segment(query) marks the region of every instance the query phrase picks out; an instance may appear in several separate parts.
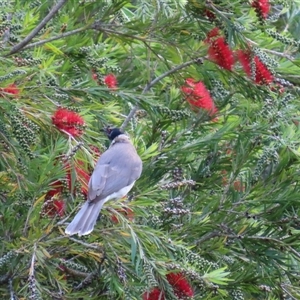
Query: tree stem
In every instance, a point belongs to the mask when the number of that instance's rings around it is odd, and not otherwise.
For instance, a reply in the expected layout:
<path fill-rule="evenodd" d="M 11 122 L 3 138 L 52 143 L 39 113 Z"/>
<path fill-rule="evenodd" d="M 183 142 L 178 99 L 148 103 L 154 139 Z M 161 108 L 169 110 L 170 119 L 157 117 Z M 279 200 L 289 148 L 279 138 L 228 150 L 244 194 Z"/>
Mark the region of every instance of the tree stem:
<path fill-rule="evenodd" d="M 81 28 L 66 32 L 60 35 L 52 37 L 52 38 L 47 39 L 43 40 L 33 43 L 30 44 L 22 48 L 21 50 L 25 50 L 33 47 L 42 45 L 52 41 L 56 40 L 72 35 L 79 33 L 89 28 L 85 27 L 82 27 L 84 28 Z"/>
<path fill-rule="evenodd" d="M 196 59 L 184 63 L 175 67 L 174 68 L 169 70 L 161 75 L 152 80 L 151 82 L 147 84 L 143 90 L 142 94 L 144 94 L 150 90 L 153 86 L 164 78 L 176 72 L 181 69 L 185 68 L 193 64 L 198 62 L 202 63 L 202 61 L 198 59 Z M 140 105 L 136 104 L 131 110 L 124 121 L 121 127 L 119 128 L 122 130 L 124 130 L 138 109 Z"/>
<path fill-rule="evenodd" d="M 55 15 L 64 4 L 66 4 L 67 0 L 61 0 L 55 5 L 54 5 L 46 17 L 41 21 L 39 25 L 34 28 L 22 41 L 13 47 L 13 48 L 8 55 L 10 55 L 18 52 L 28 44 L 38 33 L 41 29 L 45 27 L 45 26 Z"/>

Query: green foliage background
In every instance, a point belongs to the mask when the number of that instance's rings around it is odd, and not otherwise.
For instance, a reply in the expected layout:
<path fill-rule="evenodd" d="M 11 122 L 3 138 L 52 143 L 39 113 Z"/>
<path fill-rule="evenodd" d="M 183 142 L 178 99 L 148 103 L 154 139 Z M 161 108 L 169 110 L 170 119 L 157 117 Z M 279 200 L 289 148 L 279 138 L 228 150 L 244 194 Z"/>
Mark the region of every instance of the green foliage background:
<path fill-rule="evenodd" d="M 260 21 L 248 1 L 159 0 L 155 1 L 58 1 L 62 6 L 46 25 L 23 48 L 15 48 L 42 20 L 57 3 L 53 1 L 4 1 L 0 0 L 0 88 L 15 83 L 20 90 L 17 96 L 2 92 L 0 98 L 0 291 L 1 299 L 141 299 L 144 292 L 158 286 L 166 291 L 167 299 L 176 299 L 165 277 L 169 271 L 182 271 L 190 281 L 195 291 L 194 299 L 300 299 L 299 184 L 299 43 L 300 1 L 271 1 L 272 10 L 268 20 Z M 66 218 L 49 218 L 41 215 L 44 199 L 53 182 L 65 178 L 65 169 L 56 159 L 66 154 L 73 169 L 75 159 L 83 161 L 88 169 L 95 165 L 89 145 L 94 145 L 104 151 L 109 144 L 100 129 L 108 125 L 120 126 L 134 107 L 136 112 L 126 128 L 143 160 L 144 169 L 131 194 L 131 202 L 113 201 L 106 204 L 95 229 L 91 235 L 82 238 L 65 236 L 64 228 L 82 201 L 82 196 L 65 192 L 63 198 L 67 206 Z M 273 69 L 275 76 L 284 87 L 284 92 L 275 86 L 255 85 L 238 64 L 232 72 L 222 69 L 207 58 L 207 45 L 203 42 L 208 32 L 216 26 L 221 28 L 232 50 L 253 47 Z M 193 112 L 179 90 L 188 76 L 203 81 L 212 94 L 219 111 L 218 120 L 210 120 L 206 114 Z M 58 106 L 74 109 L 85 119 L 86 127 L 82 138 L 70 139 L 52 125 L 51 117 Z M 107 73 L 115 73 L 119 88 L 111 91 L 101 81 Z M 135 220 L 129 220 L 119 210 L 124 206 L 134 210 Z M 205 8 L 217 15 L 213 23 L 204 16 Z M 114 215 L 120 219 L 118 223 L 111 222 Z M 93 79 L 93 73 L 97 74 L 100 84 Z"/>

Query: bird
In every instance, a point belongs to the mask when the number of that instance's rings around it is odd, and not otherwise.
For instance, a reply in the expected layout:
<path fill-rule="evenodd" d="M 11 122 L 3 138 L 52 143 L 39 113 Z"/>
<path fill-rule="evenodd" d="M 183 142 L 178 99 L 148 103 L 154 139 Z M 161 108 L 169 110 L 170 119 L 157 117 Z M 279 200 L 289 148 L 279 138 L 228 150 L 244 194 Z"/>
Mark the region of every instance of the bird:
<path fill-rule="evenodd" d="M 72 221 L 65 230 L 66 235 L 72 235 L 77 234 L 80 236 L 90 234 L 94 229 L 97 219 L 104 204 L 111 199 L 120 199 L 127 195 L 134 185 L 136 180 L 141 176 L 142 170 L 142 161 L 137 152 L 134 146 L 131 142 L 129 136 L 118 128 L 109 128 L 109 127 L 104 130 L 111 141 L 112 141 L 110 146 L 100 157 L 97 162 L 89 181 L 87 199 Z"/>

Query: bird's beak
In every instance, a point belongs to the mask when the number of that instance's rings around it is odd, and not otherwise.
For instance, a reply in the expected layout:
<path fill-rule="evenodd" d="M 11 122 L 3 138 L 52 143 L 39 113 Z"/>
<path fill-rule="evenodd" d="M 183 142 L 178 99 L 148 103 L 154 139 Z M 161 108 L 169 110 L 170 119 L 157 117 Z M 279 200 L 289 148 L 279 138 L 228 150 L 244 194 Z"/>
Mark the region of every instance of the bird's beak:
<path fill-rule="evenodd" d="M 104 128 L 101 130 L 105 133 L 108 138 L 110 137 L 111 131 L 112 130 L 111 126 L 108 126 Z"/>

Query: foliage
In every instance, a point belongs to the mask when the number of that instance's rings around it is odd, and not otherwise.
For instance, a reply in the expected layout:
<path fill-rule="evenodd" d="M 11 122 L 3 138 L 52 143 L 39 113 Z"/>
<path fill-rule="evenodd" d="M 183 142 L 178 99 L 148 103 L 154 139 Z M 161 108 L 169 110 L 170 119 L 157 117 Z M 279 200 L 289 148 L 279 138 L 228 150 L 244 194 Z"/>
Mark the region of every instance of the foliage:
<path fill-rule="evenodd" d="M 5 299 L 143 299 L 152 292 L 158 297 L 162 290 L 165 299 L 300 299 L 299 280 L 300 247 L 299 242 L 299 139 L 299 1 L 228 1 L 168 0 L 150 1 L 106 0 L 56 1 L 0 0 L 0 57 L 1 61 L 0 78 L 0 179 L 0 295 Z M 127 200 L 111 201 L 105 205 L 95 230 L 87 237 L 65 236 L 64 229 L 86 197 L 86 185 L 96 160 L 109 145 L 101 129 L 109 125 L 118 126 L 123 124 L 130 135 L 143 161 L 143 173 Z"/>

